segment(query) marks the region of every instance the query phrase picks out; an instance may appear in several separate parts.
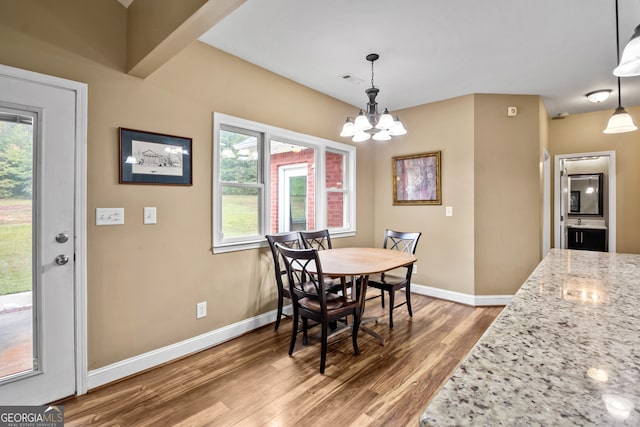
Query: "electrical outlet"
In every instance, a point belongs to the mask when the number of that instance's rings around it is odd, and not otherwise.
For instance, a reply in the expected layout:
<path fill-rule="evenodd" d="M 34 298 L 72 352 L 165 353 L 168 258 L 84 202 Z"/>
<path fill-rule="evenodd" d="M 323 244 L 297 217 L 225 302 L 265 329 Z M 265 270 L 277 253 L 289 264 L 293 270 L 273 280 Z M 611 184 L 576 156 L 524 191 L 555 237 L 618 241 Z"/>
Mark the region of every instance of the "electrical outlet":
<path fill-rule="evenodd" d="M 197 303 L 197 307 L 196 318 L 198 319 L 203 318 L 207 316 L 207 301 L 203 302 Z"/>

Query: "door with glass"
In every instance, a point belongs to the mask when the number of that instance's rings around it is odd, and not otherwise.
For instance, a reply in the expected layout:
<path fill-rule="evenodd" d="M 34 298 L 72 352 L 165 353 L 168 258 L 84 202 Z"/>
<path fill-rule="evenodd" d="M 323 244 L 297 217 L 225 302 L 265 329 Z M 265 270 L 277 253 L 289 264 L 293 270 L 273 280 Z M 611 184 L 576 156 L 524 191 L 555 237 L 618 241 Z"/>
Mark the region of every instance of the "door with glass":
<path fill-rule="evenodd" d="M 65 89 L 22 79 L 0 73 L 0 405 L 18 404 L 27 405 L 48 403 L 75 393 L 74 286 L 75 245 L 74 226 L 75 135 L 76 105 L 75 92 Z"/>

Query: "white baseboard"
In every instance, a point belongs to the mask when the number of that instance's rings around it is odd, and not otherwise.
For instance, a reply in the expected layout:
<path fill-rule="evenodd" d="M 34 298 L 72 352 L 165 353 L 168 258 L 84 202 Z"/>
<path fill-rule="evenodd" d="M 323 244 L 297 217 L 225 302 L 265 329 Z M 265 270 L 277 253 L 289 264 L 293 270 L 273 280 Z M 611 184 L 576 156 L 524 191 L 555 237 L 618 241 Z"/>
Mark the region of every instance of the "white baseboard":
<path fill-rule="evenodd" d="M 104 367 L 89 371 L 87 385 L 88 390 L 110 383 L 168 362 L 206 349 L 237 337 L 267 324 L 275 322 L 277 310 L 272 311 L 238 322 L 204 334 L 133 357 Z M 412 283 L 411 288 L 413 293 L 419 294 L 473 306 L 482 306 L 505 305 L 511 301 L 511 295 L 476 296 Z M 284 312 L 288 312 L 288 305 Z"/>
<path fill-rule="evenodd" d="M 450 301 L 472 306 L 497 306 L 506 305 L 512 300 L 512 295 L 473 295 L 436 288 L 412 283 L 411 286 L 412 293 L 419 294 Z"/>
<path fill-rule="evenodd" d="M 88 390 L 92 389 L 143 371 L 173 360 L 208 348 L 232 339 L 262 326 L 275 322 L 277 310 L 272 311 L 238 322 L 204 334 L 170 345 L 100 368 L 88 372 Z"/>

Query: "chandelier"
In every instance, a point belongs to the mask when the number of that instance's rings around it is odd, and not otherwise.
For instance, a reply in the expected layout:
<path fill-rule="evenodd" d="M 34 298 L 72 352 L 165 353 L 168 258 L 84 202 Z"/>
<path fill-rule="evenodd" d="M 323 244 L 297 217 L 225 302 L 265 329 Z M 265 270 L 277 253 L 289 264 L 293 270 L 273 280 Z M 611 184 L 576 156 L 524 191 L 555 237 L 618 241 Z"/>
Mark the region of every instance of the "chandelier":
<path fill-rule="evenodd" d="M 348 116 L 339 136 L 346 137 L 352 137 L 353 142 L 363 142 L 372 138 L 379 141 L 389 140 L 394 136 L 405 135 L 407 132 L 402 123 L 397 116 L 392 116 L 386 107 L 381 116 L 379 113 L 377 107 L 376 97 L 380 90 L 374 86 L 374 62 L 379 59 L 379 54 L 372 53 L 366 56 L 366 60 L 371 62 L 371 87 L 365 90 L 369 100 L 366 107 L 366 112 L 361 109 L 358 116 L 355 119 Z"/>

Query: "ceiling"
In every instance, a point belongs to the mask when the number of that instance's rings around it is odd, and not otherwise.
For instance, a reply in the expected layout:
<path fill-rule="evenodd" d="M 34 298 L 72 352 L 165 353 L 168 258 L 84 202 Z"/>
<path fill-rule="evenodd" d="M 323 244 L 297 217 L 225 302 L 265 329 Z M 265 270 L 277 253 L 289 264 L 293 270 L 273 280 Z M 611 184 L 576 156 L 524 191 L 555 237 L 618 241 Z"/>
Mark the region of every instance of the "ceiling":
<path fill-rule="evenodd" d="M 368 101 L 364 92 L 371 84 L 371 65 L 364 57 L 371 52 L 381 56 L 375 64 L 375 85 L 380 88 L 379 107 L 396 110 L 473 93 L 518 94 L 540 95 L 550 116 L 614 109 L 617 104 L 617 81 L 612 71 L 616 64 L 615 0 L 396 0 L 392 2 L 379 0 L 248 0 L 199 39 L 203 42 L 306 86 L 360 108 Z M 620 44 L 622 50 L 640 20 L 640 0 L 619 0 Z M 622 78 L 622 104 L 626 107 L 640 105 L 640 77 Z M 605 102 L 594 104 L 587 101 L 585 93 L 602 88 L 613 89 L 612 96 Z M 355 78 L 343 79 L 347 73 Z"/>

